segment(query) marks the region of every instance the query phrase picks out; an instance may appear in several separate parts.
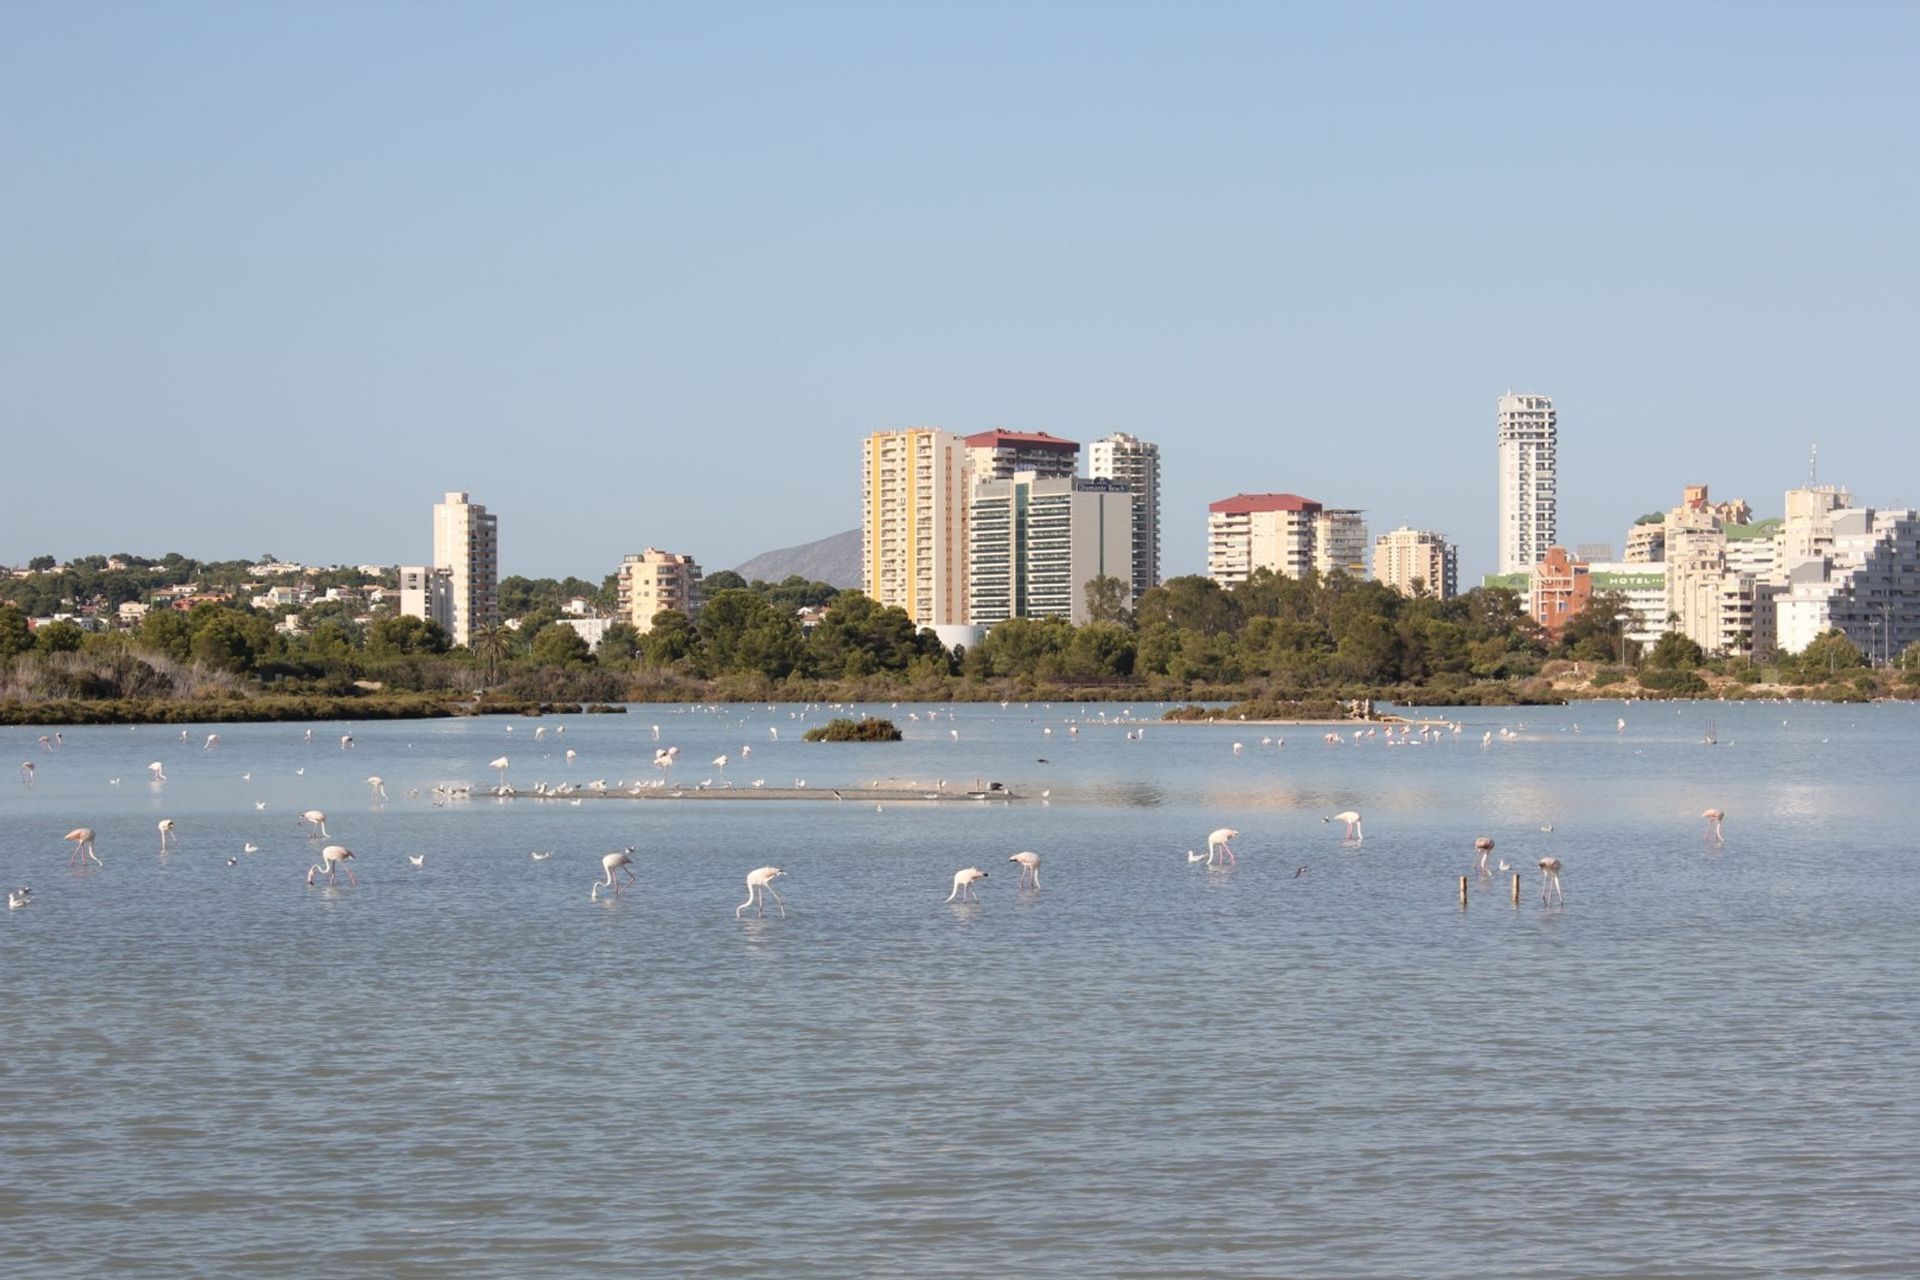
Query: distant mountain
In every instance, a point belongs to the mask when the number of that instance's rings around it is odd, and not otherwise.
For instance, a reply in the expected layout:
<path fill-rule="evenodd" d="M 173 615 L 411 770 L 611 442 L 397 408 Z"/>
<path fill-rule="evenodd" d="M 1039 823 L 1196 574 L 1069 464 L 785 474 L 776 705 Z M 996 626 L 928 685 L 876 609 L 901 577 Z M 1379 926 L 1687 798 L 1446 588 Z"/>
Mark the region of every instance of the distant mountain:
<path fill-rule="evenodd" d="M 812 542 L 760 554 L 738 566 L 735 571 L 750 582 L 757 579 L 776 583 L 791 575 L 798 575 L 809 581 L 821 581 L 840 588 L 858 588 L 862 585 L 861 550 L 861 531 L 855 529 Z"/>

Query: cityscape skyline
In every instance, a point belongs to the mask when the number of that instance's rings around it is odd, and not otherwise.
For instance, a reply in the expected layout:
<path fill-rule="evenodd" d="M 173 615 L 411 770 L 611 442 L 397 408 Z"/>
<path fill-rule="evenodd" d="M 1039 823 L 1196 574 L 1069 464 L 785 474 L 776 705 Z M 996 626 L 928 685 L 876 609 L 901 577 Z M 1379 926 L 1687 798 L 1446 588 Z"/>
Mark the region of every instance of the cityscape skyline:
<path fill-rule="evenodd" d="M 1365 507 L 1371 526 L 1445 529 L 1470 583 L 1497 565 L 1486 399 L 1507 386 L 1550 392 L 1559 411 L 1559 541 L 1617 541 L 1620 510 L 1661 510 L 1689 477 L 1757 499 L 1800 481 L 1811 441 L 1831 475 L 1888 477 L 1873 503 L 1915 502 L 1920 440 L 1899 375 L 1915 343 L 1920 264 L 1896 247 L 1920 216 L 1920 179 L 1885 159 L 1913 151 L 1920 12 L 1904 5 L 1823 11 L 1771 5 L 1532 10 L 1474 6 L 937 10 L 877 19 L 870 8 L 585 10 L 574 41 L 556 41 L 535 12 L 410 7 L 381 14 L 377 40 L 346 10 L 16 7 L 0 50 L 0 106 L 12 122 L 1 243 L 0 382 L 9 471 L 61 482 L 18 487 L 0 507 L 0 560 L 121 550 L 373 561 L 412 541 L 419 499 L 457 484 L 506 511 L 547 513 L 504 546 L 503 574 L 564 574 L 582 546 L 695 548 L 711 569 L 859 524 L 832 441 L 912 423 L 1157 440 L 1165 452 L 1162 575 L 1204 570 L 1202 527 L 1178 516 L 1240 489 L 1298 492 Z M 638 440 L 644 469 L 582 465 Z"/>

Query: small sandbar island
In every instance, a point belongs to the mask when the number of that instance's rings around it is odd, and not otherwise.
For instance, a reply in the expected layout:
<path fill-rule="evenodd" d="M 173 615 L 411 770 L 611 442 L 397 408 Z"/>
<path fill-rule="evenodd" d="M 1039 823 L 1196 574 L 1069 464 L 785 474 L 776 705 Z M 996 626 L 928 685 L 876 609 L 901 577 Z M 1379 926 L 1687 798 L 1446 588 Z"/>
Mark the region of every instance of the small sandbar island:
<path fill-rule="evenodd" d="M 891 778 L 838 786 L 817 786 L 801 781 L 785 786 L 760 785 L 715 781 L 688 784 L 666 783 L 656 780 L 642 783 L 538 784 L 530 791 L 501 786 L 476 789 L 457 784 L 434 788 L 436 801 L 478 798 L 504 798 L 577 803 L 590 799 L 716 801 L 804 801 L 894 803 L 959 802 L 972 803 L 1007 803 L 1028 799 L 999 781 L 973 780 L 960 784 L 945 781 L 928 784 Z"/>

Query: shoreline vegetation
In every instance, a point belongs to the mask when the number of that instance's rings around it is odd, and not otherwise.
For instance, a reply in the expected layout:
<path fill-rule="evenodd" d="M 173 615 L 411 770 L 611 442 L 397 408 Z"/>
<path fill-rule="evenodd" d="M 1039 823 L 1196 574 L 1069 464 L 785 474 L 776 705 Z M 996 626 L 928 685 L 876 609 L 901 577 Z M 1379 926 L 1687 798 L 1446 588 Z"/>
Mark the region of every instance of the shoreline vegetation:
<path fill-rule="evenodd" d="M 342 599 L 254 609 L 244 589 L 177 609 L 154 597 L 162 582 L 207 581 L 232 568 L 174 558 L 111 571 L 71 567 L 0 580 L 0 703 L 0 724 L 49 725 L 355 720 L 621 711 L 625 704 L 967 702 L 1154 704 L 1171 718 L 1307 721 L 1353 719 L 1347 704 L 1366 701 L 1424 707 L 1549 705 L 1591 699 L 1797 699 L 1846 702 L 1920 698 L 1920 644 L 1875 665 L 1840 632 L 1827 632 L 1798 655 L 1714 658 L 1671 631 L 1642 652 L 1626 640 L 1625 602 L 1605 592 L 1552 635 L 1539 628 L 1513 591 L 1482 587 L 1447 601 L 1343 577 L 1290 579 L 1262 571 L 1229 590 L 1199 576 L 1170 579 L 1129 606 L 1122 583 L 1098 578 L 1086 588 L 1093 621 L 1009 619 L 970 649 L 950 651 L 901 612 L 859 593 L 792 578 L 776 585 L 716 572 L 699 617 L 660 612 L 646 632 L 615 621 L 593 649 L 562 619 L 561 606 L 592 587 L 580 579 L 503 580 L 500 597 L 514 624 L 483 627 L 458 648 L 437 624 Z M 110 617 L 119 600 L 153 600 L 137 627 L 90 631 L 67 619 L 30 624 L 22 603 Z M 341 581 L 348 594 L 383 583 Z"/>

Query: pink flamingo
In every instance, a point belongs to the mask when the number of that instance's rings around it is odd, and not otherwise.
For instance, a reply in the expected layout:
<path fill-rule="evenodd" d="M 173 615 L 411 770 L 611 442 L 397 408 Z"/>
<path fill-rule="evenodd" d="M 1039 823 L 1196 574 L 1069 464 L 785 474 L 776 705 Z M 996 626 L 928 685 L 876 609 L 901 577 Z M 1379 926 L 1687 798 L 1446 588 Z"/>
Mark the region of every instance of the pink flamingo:
<path fill-rule="evenodd" d="M 1214 864 L 1216 853 L 1222 856 L 1222 865 L 1237 865 L 1237 858 L 1229 842 L 1240 837 L 1240 833 L 1236 829 L 1228 828 L 1219 828 L 1208 835 L 1206 863 L 1210 866 Z"/>
<path fill-rule="evenodd" d="M 956 872 L 953 879 L 952 890 L 946 903 L 952 903 L 957 899 L 964 901 L 978 901 L 972 888 L 976 883 L 987 878 L 988 873 L 976 867 L 969 867 Z"/>
<path fill-rule="evenodd" d="M 619 895 L 627 886 L 638 881 L 631 868 L 633 847 L 605 855 L 602 860 L 604 879 L 594 882 L 589 899 L 596 902 L 601 888 L 611 889 L 610 897 Z M 624 882 L 616 883 L 615 870 L 623 870 L 627 878 Z"/>
<path fill-rule="evenodd" d="M 1707 822 L 1705 837 L 1708 842 L 1715 843 L 1724 843 L 1722 828 L 1724 812 L 1717 808 L 1707 808 L 1701 815 Z"/>
<path fill-rule="evenodd" d="M 1323 817 L 1323 824 L 1336 820 L 1341 821 L 1345 824 L 1344 841 L 1350 841 L 1357 844 L 1363 842 L 1363 833 L 1361 825 L 1361 816 L 1357 811 L 1347 810 L 1328 817 Z"/>
<path fill-rule="evenodd" d="M 784 903 L 771 881 L 787 873 L 778 867 L 768 866 L 754 870 L 745 878 L 749 894 L 748 900 L 736 908 L 736 919 L 747 906 L 755 906 L 757 916 L 764 916 L 764 894 L 770 894 L 779 906 L 781 917 L 785 918 Z"/>
<path fill-rule="evenodd" d="M 1040 888 L 1039 873 L 1041 858 L 1039 854 L 1029 851 L 1023 851 L 1010 856 L 1009 861 L 1017 864 L 1021 867 L 1018 888 L 1030 887 L 1036 890 Z"/>
<path fill-rule="evenodd" d="M 95 831 L 91 828 L 79 827 L 67 833 L 64 839 L 74 843 L 75 847 L 68 866 L 84 865 L 87 860 L 91 860 L 95 865 L 103 865 L 94 850 Z"/>
<path fill-rule="evenodd" d="M 336 869 L 344 869 L 349 877 L 350 885 L 357 887 L 357 879 L 351 867 L 344 865 L 355 857 L 352 851 L 337 845 L 328 845 L 322 851 L 321 862 L 310 867 L 306 880 L 307 886 L 312 886 L 318 873 L 324 869 L 327 874 L 329 885 L 334 885 Z"/>
<path fill-rule="evenodd" d="M 1474 846 L 1478 854 L 1474 866 L 1477 873 L 1481 876 L 1491 876 L 1487 865 L 1489 856 L 1495 847 L 1494 839 L 1485 836 L 1475 839 Z"/>
<path fill-rule="evenodd" d="M 1560 884 L 1561 860 L 1553 857 L 1546 857 L 1539 860 L 1538 865 L 1543 874 L 1543 904 L 1550 904 L 1556 901 L 1563 903 L 1564 899 Z"/>

